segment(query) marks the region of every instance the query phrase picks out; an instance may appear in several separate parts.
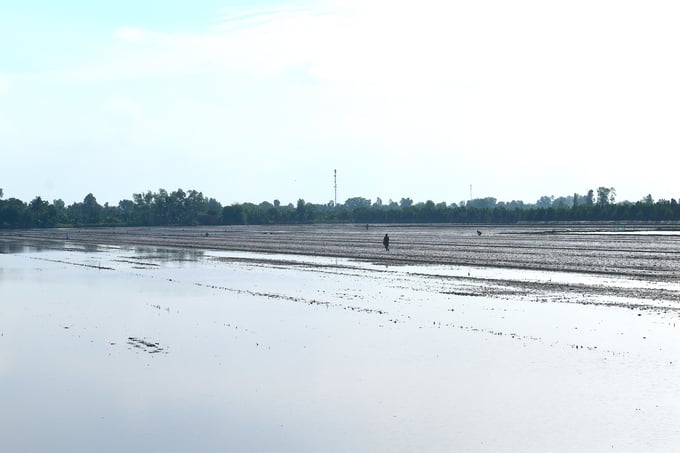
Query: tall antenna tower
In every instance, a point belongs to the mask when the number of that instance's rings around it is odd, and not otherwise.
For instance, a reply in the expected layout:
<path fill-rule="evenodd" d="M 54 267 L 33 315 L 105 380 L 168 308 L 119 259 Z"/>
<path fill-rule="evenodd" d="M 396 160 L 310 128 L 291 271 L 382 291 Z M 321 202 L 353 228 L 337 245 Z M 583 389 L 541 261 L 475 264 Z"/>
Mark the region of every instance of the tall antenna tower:
<path fill-rule="evenodd" d="M 337 171 L 338 170 L 334 169 L 334 207 L 337 207 Z"/>
<path fill-rule="evenodd" d="M 470 192 L 469 199 L 472 200 L 473 198 L 472 184 L 471 183 L 469 188 Z"/>

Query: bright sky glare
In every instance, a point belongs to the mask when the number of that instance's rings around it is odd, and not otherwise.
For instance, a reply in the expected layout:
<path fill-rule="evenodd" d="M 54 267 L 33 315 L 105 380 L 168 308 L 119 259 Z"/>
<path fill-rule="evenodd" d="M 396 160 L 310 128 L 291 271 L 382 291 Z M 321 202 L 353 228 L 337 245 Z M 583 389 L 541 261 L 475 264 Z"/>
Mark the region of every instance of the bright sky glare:
<path fill-rule="evenodd" d="M 273 201 L 326 203 L 333 199 L 333 169 L 338 170 L 338 202 L 353 197 L 457 203 L 471 196 L 534 202 L 543 195 L 569 196 L 602 186 L 616 188 L 618 201 L 680 197 L 675 155 L 680 149 L 680 4 L 674 1 L 576 0 L 565 2 L 530 0 L 447 1 L 427 0 L 416 2 L 376 0 L 255 2 L 229 0 L 88 2 L 80 0 L 7 0 L 0 5 L 0 181 L 6 198 L 80 201 L 91 191 L 100 203 L 131 199 L 132 194 L 149 190 L 197 189 L 223 203 Z"/>

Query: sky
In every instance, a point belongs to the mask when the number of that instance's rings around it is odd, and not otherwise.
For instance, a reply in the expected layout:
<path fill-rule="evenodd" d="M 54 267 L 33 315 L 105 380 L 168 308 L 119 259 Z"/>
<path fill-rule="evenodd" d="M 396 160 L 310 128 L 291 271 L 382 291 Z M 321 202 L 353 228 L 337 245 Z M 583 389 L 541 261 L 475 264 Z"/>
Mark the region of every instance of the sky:
<path fill-rule="evenodd" d="M 680 5 L 676 1 L 576 0 L 555 2 L 542 0 L 417 1 L 351 0 L 342 1 L 124 0 L 97 2 L 84 0 L 4 0 L 0 5 L 0 185 L 6 198 L 79 201 L 92 192 L 100 204 L 114 204 L 145 191 L 194 189 L 225 204 L 266 201 L 327 203 L 335 199 L 334 169 L 337 173 L 337 202 L 353 197 L 458 203 L 473 197 L 532 203 L 544 196 L 572 196 L 602 187 L 614 187 L 617 201 L 637 201 L 650 194 L 656 199 L 680 198 L 677 166 L 680 137 Z"/>

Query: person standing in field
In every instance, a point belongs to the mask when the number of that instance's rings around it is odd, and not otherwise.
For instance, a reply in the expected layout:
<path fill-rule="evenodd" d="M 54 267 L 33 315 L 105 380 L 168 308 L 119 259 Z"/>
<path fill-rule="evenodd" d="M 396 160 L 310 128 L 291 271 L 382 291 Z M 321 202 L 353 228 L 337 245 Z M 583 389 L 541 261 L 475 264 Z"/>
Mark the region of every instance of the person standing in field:
<path fill-rule="evenodd" d="M 383 239 L 383 244 L 387 252 L 388 250 L 389 252 L 389 242 L 390 240 L 388 234 L 385 234 L 384 238 Z"/>

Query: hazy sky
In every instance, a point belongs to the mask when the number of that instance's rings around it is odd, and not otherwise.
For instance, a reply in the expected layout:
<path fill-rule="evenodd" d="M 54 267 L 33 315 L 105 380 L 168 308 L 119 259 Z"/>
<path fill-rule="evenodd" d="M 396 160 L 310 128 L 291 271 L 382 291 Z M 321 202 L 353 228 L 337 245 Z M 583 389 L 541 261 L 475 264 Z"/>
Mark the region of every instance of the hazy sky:
<path fill-rule="evenodd" d="M 338 170 L 338 202 L 353 197 L 459 202 L 472 196 L 533 202 L 543 195 L 568 196 L 602 186 L 616 188 L 618 200 L 637 201 L 649 193 L 655 198 L 680 198 L 677 156 L 680 149 L 680 5 L 677 1 L 577 0 L 382 1 L 362 0 L 339 1 L 123 0 L 100 2 L 81 0 L 5 0 L 0 5 L 0 185 L 6 197 L 62 199 L 69 204 L 92 192 L 100 203 L 115 203 L 145 190 L 197 189 L 223 203 L 304 200 L 323 204 L 333 199 L 333 169 Z"/>

